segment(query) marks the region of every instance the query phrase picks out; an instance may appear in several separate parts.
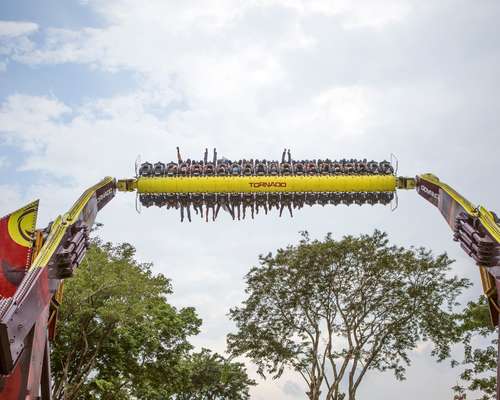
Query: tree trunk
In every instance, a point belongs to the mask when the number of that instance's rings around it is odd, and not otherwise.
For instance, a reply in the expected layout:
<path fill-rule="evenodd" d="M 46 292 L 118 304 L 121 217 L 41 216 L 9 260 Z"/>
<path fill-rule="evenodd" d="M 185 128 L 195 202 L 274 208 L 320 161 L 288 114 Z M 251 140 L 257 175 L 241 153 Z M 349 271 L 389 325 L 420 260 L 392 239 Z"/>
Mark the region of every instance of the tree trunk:
<path fill-rule="evenodd" d="M 317 383 L 318 382 L 313 382 L 309 384 L 309 391 L 305 393 L 308 395 L 308 399 L 311 400 L 319 400 L 320 398 L 321 391 L 320 388 Z"/>

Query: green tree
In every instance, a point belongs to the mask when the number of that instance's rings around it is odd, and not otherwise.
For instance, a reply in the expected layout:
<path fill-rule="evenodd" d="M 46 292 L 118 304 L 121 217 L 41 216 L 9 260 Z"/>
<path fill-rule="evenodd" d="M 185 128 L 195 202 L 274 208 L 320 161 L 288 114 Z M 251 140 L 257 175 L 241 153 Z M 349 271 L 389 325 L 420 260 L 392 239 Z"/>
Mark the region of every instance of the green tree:
<path fill-rule="evenodd" d="M 65 291 L 52 354 L 53 396 L 54 400 L 93 399 L 120 399 L 163 400 L 189 394 L 194 396 L 199 388 L 193 386 L 193 378 L 202 367 L 202 360 L 195 354 L 191 354 L 192 346 L 188 341 L 189 337 L 198 333 L 201 322 L 193 308 L 176 309 L 165 300 L 172 291 L 170 281 L 162 275 L 152 273 L 150 264 L 138 263 L 134 258 L 135 249 L 129 244 L 112 245 L 95 239 L 92 243 L 82 264 L 73 277 L 65 282 Z M 228 385 L 225 374 L 213 375 L 205 380 L 205 388 L 215 387 L 234 391 L 244 399 L 248 389 L 246 384 L 250 382 L 242 365 L 225 362 L 213 355 L 213 364 L 239 374 L 239 388 L 232 383 Z M 211 397 L 183 397 L 199 399 Z"/>
<path fill-rule="evenodd" d="M 459 362 L 455 361 L 451 362 L 453 366 L 461 365 L 464 369 L 460 375 L 461 382 L 453 388 L 458 397 L 465 396 L 466 391 L 479 393 L 478 400 L 492 400 L 496 399 L 496 376 L 498 345 L 497 335 L 495 329 L 492 325 L 490 319 L 488 301 L 483 295 L 475 302 L 469 302 L 467 306 L 460 316 L 461 323 L 458 329 L 464 345 L 464 358 Z M 473 339 L 479 339 L 480 342 L 490 342 L 486 346 L 476 347 L 473 344 Z"/>
<path fill-rule="evenodd" d="M 281 249 L 260 258 L 260 266 L 252 268 L 246 277 L 248 297 L 241 306 L 230 310 L 230 316 L 237 324 L 237 333 L 228 335 L 228 349 L 234 355 L 247 355 L 258 367 L 260 374 L 278 377 L 286 367 L 292 368 L 301 375 L 308 387 L 307 395 L 310 400 L 353 398 L 368 370 L 393 371 L 397 379 L 404 379 L 406 366 L 410 364 L 409 353 L 422 340 L 431 340 L 434 344 L 433 354 L 441 360 L 449 355 L 450 346 L 457 338 L 456 321 L 451 310 L 459 293 L 470 285 L 468 280 L 447 276 L 452 261 L 444 254 L 434 257 L 429 250 L 389 246 L 386 234 L 376 231 L 372 235 L 346 236 L 337 242 L 329 234 L 323 241 L 311 240 L 305 232 L 299 244 Z"/>
<path fill-rule="evenodd" d="M 175 398 L 181 400 L 214 400 L 219 399 L 242 400 L 249 399 L 249 387 L 256 384 L 254 381 L 248 378 L 244 365 L 241 363 L 234 362 L 206 349 L 202 349 L 199 353 L 192 353 L 186 361 L 189 372 L 189 384 L 184 391 Z"/>

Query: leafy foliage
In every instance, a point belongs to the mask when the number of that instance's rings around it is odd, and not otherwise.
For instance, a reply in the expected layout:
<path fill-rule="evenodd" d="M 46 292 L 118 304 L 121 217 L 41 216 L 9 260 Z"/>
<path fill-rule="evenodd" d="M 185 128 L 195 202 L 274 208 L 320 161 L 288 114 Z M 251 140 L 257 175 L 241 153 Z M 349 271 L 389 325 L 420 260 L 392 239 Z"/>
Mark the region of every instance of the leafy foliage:
<path fill-rule="evenodd" d="M 170 281 L 161 274 L 153 275 L 150 264 L 141 264 L 134 260 L 135 249 L 129 244 L 112 245 L 95 239 L 88 252 L 85 259 L 73 278 L 65 282 L 65 295 L 60 311 L 60 318 L 52 354 L 52 371 L 54 379 L 53 396 L 55 400 L 92 399 L 166 399 L 182 395 L 184 399 L 210 399 L 210 390 L 222 393 L 226 390 L 239 396 L 218 398 L 245 399 L 250 382 L 242 365 L 228 362 L 218 355 L 203 351 L 204 358 L 197 353 L 191 354 L 192 346 L 188 341 L 189 337 L 198 333 L 201 322 L 192 307 L 177 309 L 167 302 L 166 297 L 173 292 Z M 220 368 L 224 373 L 211 375 L 205 379 L 203 389 L 195 384 L 200 369 L 205 367 L 203 362 L 207 362 L 206 368 Z M 226 381 L 228 372 L 240 380 L 234 383 Z"/>
<path fill-rule="evenodd" d="M 463 336 L 462 338 L 464 346 L 464 359 L 460 362 L 454 361 L 453 366 L 462 365 L 464 369 L 460 376 L 462 383 L 457 385 L 453 388 L 458 397 L 465 396 L 466 391 L 473 392 L 479 392 L 478 400 L 491 400 L 496 399 L 496 376 L 498 344 L 497 336 L 494 329 L 491 324 L 489 313 L 488 300 L 482 295 L 477 302 L 469 302 L 466 308 L 463 312 L 460 317 L 462 323 L 459 327 L 459 331 Z M 490 344 L 483 347 L 474 347 L 472 342 L 474 338 L 490 341 Z"/>
<path fill-rule="evenodd" d="M 228 336 L 229 351 L 236 355 L 247 355 L 258 367 L 259 373 L 279 378 L 285 367 L 291 367 L 301 375 L 308 386 L 308 397 L 315 400 L 321 398 L 332 399 L 355 398 L 357 389 L 368 370 L 393 371 L 397 379 L 405 379 L 405 368 L 410 362 L 408 353 L 422 340 L 431 340 L 434 344 L 433 354 L 441 360 L 449 355 L 451 343 L 458 339 L 455 319 L 451 310 L 459 293 L 470 284 L 467 280 L 447 276 L 452 261 L 444 254 L 434 257 L 429 250 L 389 246 L 386 233 L 375 231 L 372 235 L 346 236 L 337 242 L 328 234 L 323 241 L 309 239 L 307 232 L 303 233 L 300 243 L 260 257 L 260 266 L 252 268 L 246 277 L 248 297 L 241 306 L 230 310 L 230 316 L 236 323 L 238 331 Z M 342 381 L 347 382 L 345 391 L 341 386 Z"/>
<path fill-rule="evenodd" d="M 256 385 L 254 381 L 249 379 L 247 375 L 243 364 L 234 362 L 219 355 L 212 353 L 206 349 L 202 349 L 202 351 L 192 354 L 187 360 L 189 373 L 189 385 L 175 398 L 179 400 L 213 400 L 218 399 L 245 400 L 249 398 L 248 388 L 252 385 Z"/>

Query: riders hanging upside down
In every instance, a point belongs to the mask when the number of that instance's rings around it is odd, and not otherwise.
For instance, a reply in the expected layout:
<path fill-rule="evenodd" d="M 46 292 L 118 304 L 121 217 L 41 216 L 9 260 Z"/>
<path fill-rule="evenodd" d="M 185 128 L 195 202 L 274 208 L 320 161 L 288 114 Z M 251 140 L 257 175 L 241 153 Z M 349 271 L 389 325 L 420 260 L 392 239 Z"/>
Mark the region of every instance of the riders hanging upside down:
<path fill-rule="evenodd" d="M 220 209 L 227 211 L 233 219 L 245 219 L 249 208 L 252 219 L 262 208 L 266 214 L 275 207 L 281 216 L 286 207 L 292 217 L 292 209 L 299 209 L 306 205 L 312 206 L 318 204 L 322 206 L 329 204 L 389 204 L 394 197 L 394 192 L 291 192 L 286 190 L 287 185 L 285 181 L 281 182 L 277 177 L 291 177 L 338 176 L 347 176 L 394 175 L 394 169 L 390 162 L 386 161 L 381 162 L 351 159 L 331 160 L 332 159 L 293 160 L 289 149 L 284 149 L 281 160 L 251 159 L 244 159 L 236 161 L 224 158 L 218 159 L 216 149 L 213 150 L 212 160 L 208 161 L 208 149 L 205 149 L 203 160 L 195 161 L 190 159 L 184 160 L 181 156 L 179 148 L 177 148 L 177 162 L 173 161 L 167 163 L 159 162 L 154 164 L 146 162 L 141 165 L 138 172 L 139 177 L 151 178 L 162 177 L 168 178 L 183 177 L 246 177 L 253 176 L 270 178 L 264 181 L 258 180 L 248 183 L 253 190 L 264 192 L 252 193 L 172 193 L 139 194 L 139 199 L 146 208 L 154 205 L 180 209 L 181 221 L 186 217 L 191 222 L 191 208 L 208 222 L 210 209 L 212 212 L 212 221 L 218 216 Z"/>

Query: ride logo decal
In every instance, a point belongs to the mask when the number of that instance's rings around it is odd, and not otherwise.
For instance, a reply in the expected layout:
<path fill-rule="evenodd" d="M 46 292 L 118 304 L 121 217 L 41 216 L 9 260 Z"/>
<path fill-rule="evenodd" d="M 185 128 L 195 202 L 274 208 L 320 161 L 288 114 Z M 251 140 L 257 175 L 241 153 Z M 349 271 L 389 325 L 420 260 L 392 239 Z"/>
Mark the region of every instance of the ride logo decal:
<path fill-rule="evenodd" d="M 274 188 L 274 187 L 278 188 L 282 188 L 287 187 L 287 182 L 273 181 L 269 181 L 271 182 L 249 182 L 250 187 L 255 188 Z"/>
<path fill-rule="evenodd" d="M 419 179 L 417 182 L 417 191 L 419 194 L 437 207 L 439 203 L 439 196 L 440 190 L 438 186 L 432 183 Z"/>
<path fill-rule="evenodd" d="M 115 182 L 111 182 L 96 190 L 97 208 L 99 210 L 100 210 L 114 197 L 115 193 Z"/>

